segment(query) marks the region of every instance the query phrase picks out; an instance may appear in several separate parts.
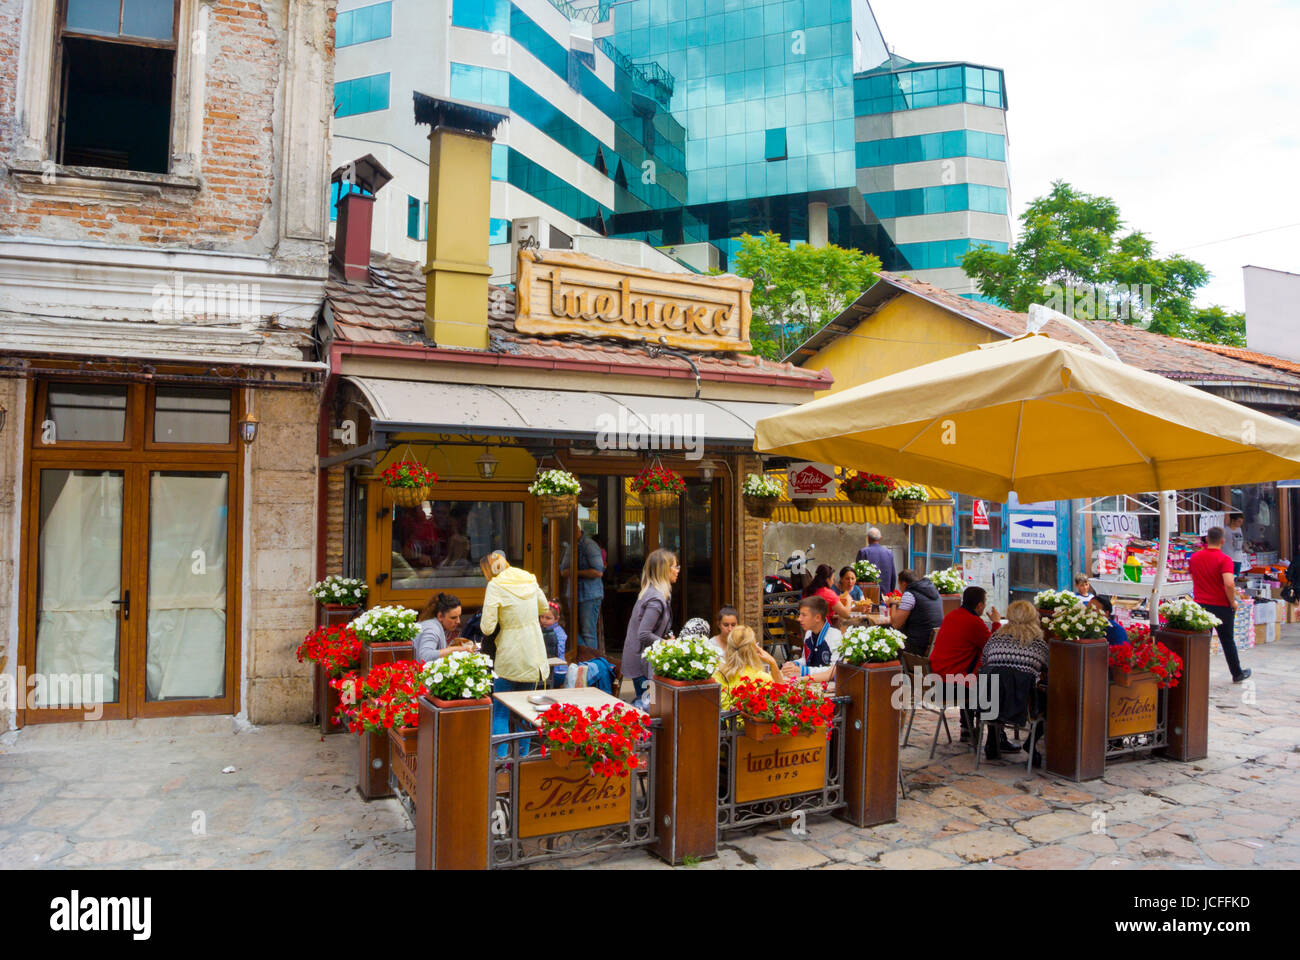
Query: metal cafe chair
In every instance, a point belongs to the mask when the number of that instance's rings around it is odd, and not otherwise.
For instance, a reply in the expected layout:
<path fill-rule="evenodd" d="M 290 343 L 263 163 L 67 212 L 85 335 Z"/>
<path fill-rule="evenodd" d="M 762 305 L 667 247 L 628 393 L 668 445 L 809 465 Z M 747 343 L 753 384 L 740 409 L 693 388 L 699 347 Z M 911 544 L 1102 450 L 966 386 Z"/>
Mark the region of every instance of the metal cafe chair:
<path fill-rule="evenodd" d="M 976 711 L 974 732 L 972 740 L 975 757 L 975 770 L 978 771 L 982 756 L 982 732 L 987 726 L 989 737 L 998 737 L 1004 727 L 1009 726 L 1017 732 L 1017 740 L 1020 730 L 1027 726 L 1028 741 L 1025 748 L 1028 755 L 1026 770 L 1028 776 L 1034 776 L 1034 751 L 1039 723 L 1045 716 L 1045 708 L 1036 689 L 1030 698 L 1027 717 L 1024 724 L 1007 723 L 1003 721 L 984 721 L 982 711 Z"/>
<path fill-rule="evenodd" d="M 923 677 L 929 675 L 932 671 L 929 656 L 923 657 L 904 651 L 900 652 L 900 657 L 911 688 L 911 698 L 908 721 L 902 746 L 906 747 L 910 739 L 910 734 L 919 704 L 925 709 L 929 709 L 919 698 L 920 691 L 915 684 L 915 677 L 918 669 Z M 937 722 L 929 756 L 932 760 L 936 751 L 940 729 L 946 734 L 949 746 L 953 741 L 946 717 L 946 710 L 948 706 L 946 690 L 941 688 L 941 700 L 937 712 Z"/>

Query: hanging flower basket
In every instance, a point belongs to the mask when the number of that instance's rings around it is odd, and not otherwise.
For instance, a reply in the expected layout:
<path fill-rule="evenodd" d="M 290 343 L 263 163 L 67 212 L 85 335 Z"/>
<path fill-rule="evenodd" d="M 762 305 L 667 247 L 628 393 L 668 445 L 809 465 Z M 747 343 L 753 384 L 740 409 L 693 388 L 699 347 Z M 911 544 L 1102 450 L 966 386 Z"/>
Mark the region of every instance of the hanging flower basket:
<path fill-rule="evenodd" d="M 685 492 L 686 486 L 685 482 L 679 474 L 664 467 L 657 460 L 633 477 L 629 487 L 646 509 L 669 509 L 678 506 L 680 496 Z"/>
<path fill-rule="evenodd" d="M 902 520 L 913 520 L 918 516 L 925 505 L 925 501 L 913 500 L 900 500 L 894 499 L 890 501 L 896 515 Z"/>
<path fill-rule="evenodd" d="M 772 516 L 784 491 L 784 483 L 780 478 L 762 474 L 748 474 L 744 480 L 741 491 L 745 508 L 749 515 L 761 519 L 767 519 Z"/>
<path fill-rule="evenodd" d="M 876 507 L 883 506 L 897 482 L 892 478 L 868 473 L 856 472 L 841 482 L 841 488 L 851 502 L 863 506 Z"/>
<path fill-rule="evenodd" d="M 538 499 L 542 519 L 563 520 L 573 514 L 577 507 L 581 485 L 576 476 L 566 470 L 553 469 L 540 472 L 536 479 L 528 488 L 528 492 Z"/>
<path fill-rule="evenodd" d="M 930 497 L 924 487 L 912 484 L 895 484 L 889 494 L 890 502 L 896 515 L 903 520 L 913 520 L 918 516 Z"/>
<path fill-rule="evenodd" d="M 416 460 L 406 459 L 392 465 L 381 473 L 382 482 L 391 493 L 395 504 L 402 507 L 417 507 L 434 496 L 434 486 L 438 481 L 437 474 L 429 470 Z"/>
<path fill-rule="evenodd" d="M 868 507 L 879 507 L 884 505 L 888 498 L 888 491 L 856 489 L 846 491 L 847 498 L 855 504 Z"/>
<path fill-rule="evenodd" d="M 818 507 L 821 501 L 816 499 L 802 498 L 796 498 L 792 502 L 798 512 L 805 514 L 810 513 Z"/>
<path fill-rule="evenodd" d="M 538 496 L 538 502 L 541 515 L 543 519 L 554 520 L 564 520 L 573 514 L 577 506 L 577 495 L 571 493 L 570 495 L 548 496 Z"/>

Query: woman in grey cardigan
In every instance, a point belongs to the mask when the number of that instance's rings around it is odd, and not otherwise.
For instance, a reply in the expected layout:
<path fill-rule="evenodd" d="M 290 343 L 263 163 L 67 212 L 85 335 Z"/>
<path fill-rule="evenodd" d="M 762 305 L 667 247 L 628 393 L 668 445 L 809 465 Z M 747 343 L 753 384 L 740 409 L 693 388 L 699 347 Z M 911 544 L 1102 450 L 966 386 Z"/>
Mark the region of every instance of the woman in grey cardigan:
<path fill-rule="evenodd" d="M 448 637 L 459 629 L 462 609 L 459 599 L 451 595 L 438 593 L 420 610 L 418 624 L 420 631 L 414 643 L 415 659 L 422 662 L 440 658 L 459 651 L 473 652 L 474 644 L 469 642 L 449 644 Z"/>
<path fill-rule="evenodd" d="M 622 657 L 621 670 L 624 677 L 632 679 L 636 698 L 640 699 L 648 685 L 649 669 L 643 657 L 644 650 L 669 633 L 671 628 L 671 589 L 680 572 L 679 560 L 672 551 L 660 549 L 653 552 L 647 560 L 642 573 L 642 588 L 629 619 Z"/>

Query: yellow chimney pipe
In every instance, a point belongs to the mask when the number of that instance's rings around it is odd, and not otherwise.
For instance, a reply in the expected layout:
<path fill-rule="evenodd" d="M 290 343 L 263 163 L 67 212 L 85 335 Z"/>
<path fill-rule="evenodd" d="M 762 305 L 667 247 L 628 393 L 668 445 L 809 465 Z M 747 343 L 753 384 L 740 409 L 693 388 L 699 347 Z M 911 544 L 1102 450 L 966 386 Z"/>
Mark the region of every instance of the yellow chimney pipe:
<path fill-rule="evenodd" d="M 425 335 L 438 346 L 478 349 L 488 349 L 488 286 L 492 270 L 488 262 L 492 133 L 508 114 L 475 105 L 428 97 L 417 92 L 415 96 L 416 122 L 431 124 L 429 163 L 429 207 L 427 241 Z"/>

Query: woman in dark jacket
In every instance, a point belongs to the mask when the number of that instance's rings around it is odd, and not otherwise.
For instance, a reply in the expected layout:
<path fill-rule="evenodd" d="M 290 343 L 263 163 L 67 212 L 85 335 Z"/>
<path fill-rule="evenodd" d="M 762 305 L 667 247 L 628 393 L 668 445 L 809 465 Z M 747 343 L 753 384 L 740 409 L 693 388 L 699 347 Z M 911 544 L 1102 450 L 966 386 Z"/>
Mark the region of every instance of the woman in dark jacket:
<path fill-rule="evenodd" d="M 640 699 L 648 685 L 649 669 L 643 657 L 644 650 L 669 633 L 671 626 L 671 589 L 680 572 L 679 560 L 672 551 L 660 549 L 653 552 L 647 560 L 642 573 L 642 587 L 629 619 L 622 657 L 621 670 L 624 677 L 632 679 L 636 698 Z"/>

